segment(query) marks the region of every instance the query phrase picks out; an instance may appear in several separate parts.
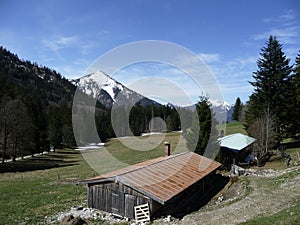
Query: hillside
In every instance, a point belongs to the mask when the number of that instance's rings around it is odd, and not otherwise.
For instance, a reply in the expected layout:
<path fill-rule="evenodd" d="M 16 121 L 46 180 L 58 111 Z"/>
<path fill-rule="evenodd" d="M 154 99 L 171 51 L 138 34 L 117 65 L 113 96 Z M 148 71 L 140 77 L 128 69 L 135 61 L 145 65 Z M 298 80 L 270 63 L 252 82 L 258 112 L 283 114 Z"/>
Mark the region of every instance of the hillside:
<path fill-rule="evenodd" d="M 246 130 L 245 129 L 244 125 L 240 122 L 229 122 L 231 123 L 226 123 L 226 126 L 225 135 L 230 135 L 236 133 L 241 133 L 247 135 L 248 135 Z"/>
<path fill-rule="evenodd" d="M 75 86 L 57 72 L 44 66 L 40 66 L 36 63 L 19 59 L 17 55 L 10 52 L 4 48 L 0 46 L 0 85 L 1 89 L 0 94 L 0 98 L 4 96 L 4 94 L 8 94 L 14 97 L 20 95 L 24 95 L 34 96 L 40 100 L 42 104 L 49 105 L 57 105 L 64 101 L 70 103 L 76 90 L 76 86 Z"/>
<path fill-rule="evenodd" d="M 1 150 L 0 156 L 3 160 L 9 158 L 15 159 L 18 156 L 37 153 L 49 150 L 52 145 L 55 148 L 75 145 L 74 137 L 72 137 L 71 114 L 71 107 L 73 96 L 76 90 L 76 87 L 54 70 L 31 62 L 27 60 L 21 60 L 17 55 L 12 53 L 4 48 L 0 46 L 0 112 L 0 136 L 2 141 L 0 142 Z"/>

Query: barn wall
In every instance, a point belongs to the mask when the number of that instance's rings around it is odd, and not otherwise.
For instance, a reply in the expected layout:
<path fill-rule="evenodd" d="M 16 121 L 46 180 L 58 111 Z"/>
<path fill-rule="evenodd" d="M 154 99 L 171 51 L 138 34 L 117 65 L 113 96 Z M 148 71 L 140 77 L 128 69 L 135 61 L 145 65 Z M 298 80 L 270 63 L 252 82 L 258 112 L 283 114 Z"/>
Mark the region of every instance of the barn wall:
<path fill-rule="evenodd" d="M 195 184 L 188 188 L 178 195 L 163 205 L 123 184 L 111 182 L 100 184 L 90 184 L 88 190 L 88 206 L 94 208 L 128 218 L 134 218 L 134 206 L 149 203 L 151 215 L 155 217 L 170 215 L 180 218 L 189 213 L 197 210 L 204 205 L 225 186 L 229 179 L 224 177 L 214 172 L 205 177 Z"/>
<path fill-rule="evenodd" d="M 149 203 L 150 209 L 152 211 L 152 200 L 138 192 L 127 186 L 120 183 L 109 182 L 111 183 L 96 184 L 94 185 L 89 185 L 88 192 L 88 207 L 94 208 L 108 212 L 124 217 L 130 218 L 134 218 L 134 206 L 142 204 Z"/>

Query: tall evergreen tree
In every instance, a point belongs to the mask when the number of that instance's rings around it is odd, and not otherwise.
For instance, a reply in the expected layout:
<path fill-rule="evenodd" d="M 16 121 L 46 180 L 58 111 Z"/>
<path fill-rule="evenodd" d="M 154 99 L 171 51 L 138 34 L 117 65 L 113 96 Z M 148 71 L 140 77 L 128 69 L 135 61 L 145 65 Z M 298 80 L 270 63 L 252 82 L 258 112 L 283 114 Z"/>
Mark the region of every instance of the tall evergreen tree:
<path fill-rule="evenodd" d="M 250 97 L 248 108 L 246 115 L 246 128 L 253 124 L 256 119 L 261 117 L 262 114 L 267 111 L 274 115 L 276 123 L 275 130 L 278 142 L 283 138 L 286 133 L 288 122 L 288 105 L 286 101 L 289 88 L 290 90 L 289 80 L 292 68 L 289 64 L 289 59 L 287 58 L 282 50 L 282 46 L 274 36 L 270 36 L 266 44 L 267 46 L 262 48 L 260 53 L 261 57 L 257 62 L 258 70 L 252 74 L 255 81 L 249 83 L 254 87 L 254 93 Z"/>
<path fill-rule="evenodd" d="M 239 96 L 236 100 L 233 111 L 232 118 L 232 119 L 236 121 L 240 121 L 240 117 L 242 109 L 242 104 L 240 99 Z"/>
<path fill-rule="evenodd" d="M 187 144 L 188 149 L 203 156 L 206 149 L 209 153 L 205 154 L 209 157 L 214 157 L 213 150 L 218 150 L 216 144 L 217 132 L 215 128 L 216 123 L 214 121 L 211 111 L 209 102 L 207 97 L 200 96 L 200 100 L 196 105 L 196 110 L 194 115 L 193 122 L 191 128 L 187 132 L 186 136 Z M 212 135 L 215 138 L 211 138 Z"/>
<path fill-rule="evenodd" d="M 289 93 L 290 93 L 289 99 L 289 119 L 290 117 L 289 123 L 290 121 L 289 132 L 290 136 L 298 140 L 300 140 L 300 50 L 296 58 L 293 73 L 290 80 L 291 86 Z"/>

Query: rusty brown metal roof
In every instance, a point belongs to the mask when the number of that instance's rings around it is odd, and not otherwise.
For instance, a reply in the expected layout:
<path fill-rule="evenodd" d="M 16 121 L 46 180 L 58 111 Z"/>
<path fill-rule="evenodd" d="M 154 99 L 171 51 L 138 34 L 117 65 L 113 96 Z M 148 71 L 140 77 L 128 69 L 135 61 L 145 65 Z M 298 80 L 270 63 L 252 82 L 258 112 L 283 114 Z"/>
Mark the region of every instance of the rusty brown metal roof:
<path fill-rule="evenodd" d="M 94 183 L 100 183 L 110 181 L 120 182 L 163 204 L 171 199 L 218 168 L 222 164 L 192 152 L 186 152 L 179 154 L 166 157 L 161 157 L 140 163 L 96 177 L 79 182 L 82 183 L 90 184 Z"/>

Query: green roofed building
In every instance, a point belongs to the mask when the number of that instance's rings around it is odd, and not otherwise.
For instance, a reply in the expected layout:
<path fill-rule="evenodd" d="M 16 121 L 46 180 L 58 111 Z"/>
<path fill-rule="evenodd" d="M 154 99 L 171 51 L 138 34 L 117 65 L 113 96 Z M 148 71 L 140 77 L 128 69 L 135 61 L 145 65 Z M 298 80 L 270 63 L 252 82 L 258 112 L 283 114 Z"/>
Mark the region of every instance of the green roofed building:
<path fill-rule="evenodd" d="M 242 164 L 246 162 L 246 159 L 248 155 L 252 153 L 252 145 L 256 140 L 256 139 L 240 133 L 230 135 L 219 138 L 219 140 L 220 144 L 222 153 L 226 156 L 226 164 L 230 165 L 230 164 L 234 163 L 235 164 Z"/>

